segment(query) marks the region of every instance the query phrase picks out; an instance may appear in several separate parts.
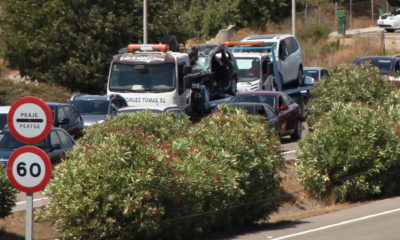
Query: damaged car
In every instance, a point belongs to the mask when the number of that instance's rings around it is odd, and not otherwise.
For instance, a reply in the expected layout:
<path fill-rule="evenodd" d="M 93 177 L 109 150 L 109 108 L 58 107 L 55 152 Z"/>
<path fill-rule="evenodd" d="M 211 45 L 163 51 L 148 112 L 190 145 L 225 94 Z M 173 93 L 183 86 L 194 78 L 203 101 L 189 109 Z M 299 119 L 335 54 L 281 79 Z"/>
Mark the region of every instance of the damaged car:
<path fill-rule="evenodd" d="M 229 48 L 224 45 L 208 44 L 202 44 L 190 47 L 188 51 L 192 68 L 192 72 L 193 76 L 198 76 L 193 78 L 194 79 L 193 84 L 199 83 L 207 88 L 205 91 L 209 100 L 221 99 L 222 98 L 229 95 L 234 95 L 237 93 L 238 71 L 236 60 Z"/>

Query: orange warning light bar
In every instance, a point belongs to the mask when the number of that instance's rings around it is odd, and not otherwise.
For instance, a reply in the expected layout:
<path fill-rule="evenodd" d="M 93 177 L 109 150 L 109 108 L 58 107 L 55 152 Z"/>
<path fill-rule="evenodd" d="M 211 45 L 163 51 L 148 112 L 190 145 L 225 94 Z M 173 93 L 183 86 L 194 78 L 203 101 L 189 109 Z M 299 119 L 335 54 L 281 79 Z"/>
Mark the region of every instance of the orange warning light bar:
<path fill-rule="evenodd" d="M 257 41 L 253 42 L 225 42 L 224 45 L 229 46 L 261 46 L 265 45 L 265 42 L 261 41 Z"/>
<path fill-rule="evenodd" d="M 128 50 L 129 52 L 140 51 L 158 51 L 165 52 L 169 50 L 169 45 L 165 44 L 129 44 L 128 46 Z"/>

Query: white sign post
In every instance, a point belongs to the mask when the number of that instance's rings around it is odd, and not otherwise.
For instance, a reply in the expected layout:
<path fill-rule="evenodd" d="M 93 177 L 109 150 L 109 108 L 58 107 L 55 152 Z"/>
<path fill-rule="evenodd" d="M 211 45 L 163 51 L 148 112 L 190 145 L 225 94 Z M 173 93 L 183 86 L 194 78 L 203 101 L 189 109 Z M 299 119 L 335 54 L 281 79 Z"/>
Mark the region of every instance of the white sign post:
<path fill-rule="evenodd" d="M 10 181 L 18 190 L 26 193 L 26 219 L 25 240 L 31 240 L 33 233 L 33 193 L 42 190 L 47 184 L 50 179 L 52 170 L 50 158 L 43 150 L 35 146 L 28 145 L 19 148 L 12 153 L 7 164 L 7 174 Z M 12 105 L 8 114 L 8 126 L 10 131 L 17 140 L 29 144 L 33 144 L 39 142 L 45 138 L 51 130 L 52 124 L 52 114 L 50 109 L 46 103 L 39 98 L 33 97 L 23 97 L 18 100 Z"/>

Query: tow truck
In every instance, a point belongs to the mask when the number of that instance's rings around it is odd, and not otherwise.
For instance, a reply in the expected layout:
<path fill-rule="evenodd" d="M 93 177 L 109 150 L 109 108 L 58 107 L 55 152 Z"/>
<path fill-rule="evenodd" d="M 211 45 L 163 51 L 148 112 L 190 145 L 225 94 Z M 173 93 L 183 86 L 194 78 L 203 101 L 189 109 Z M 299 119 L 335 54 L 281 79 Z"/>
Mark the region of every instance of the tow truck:
<path fill-rule="evenodd" d="M 224 98 L 229 98 L 229 94 L 225 92 L 215 92 L 225 88 L 212 88 L 208 86 L 224 84 L 215 79 L 215 84 L 205 84 L 203 80 L 211 73 L 207 71 L 192 72 L 191 58 L 188 53 L 177 52 L 169 51 L 169 44 L 129 44 L 128 47 L 121 49 L 118 54 L 113 57 L 108 74 L 107 94 L 119 94 L 125 98 L 129 106 L 139 107 L 148 109 L 164 107 L 177 107 L 181 109 L 191 117 L 191 119 L 196 121 L 200 119 L 211 111 L 212 103 L 209 96 L 213 96 L 213 101 L 220 101 Z"/>
<path fill-rule="evenodd" d="M 273 46 L 266 46 L 265 42 L 261 41 L 242 41 L 238 42 L 224 42 L 226 46 L 230 47 L 237 61 L 239 70 L 238 92 L 261 90 L 274 91 L 281 91 L 286 93 L 292 97 L 301 107 L 302 111 L 306 101 L 309 97 L 309 92 L 314 86 L 314 82 L 307 77 L 302 86 L 299 86 L 297 82 L 294 82 L 287 84 L 282 83 L 281 75 L 278 69 L 277 62 Z"/>

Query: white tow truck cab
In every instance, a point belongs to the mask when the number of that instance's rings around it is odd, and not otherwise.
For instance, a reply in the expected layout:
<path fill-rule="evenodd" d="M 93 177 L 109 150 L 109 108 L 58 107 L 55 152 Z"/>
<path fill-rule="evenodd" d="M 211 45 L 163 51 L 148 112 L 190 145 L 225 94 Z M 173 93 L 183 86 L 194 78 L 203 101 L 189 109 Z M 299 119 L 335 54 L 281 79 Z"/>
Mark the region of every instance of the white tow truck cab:
<path fill-rule="evenodd" d="M 268 90 L 266 91 L 277 90 L 274 81 L 274 67 L 276 70 L 276 62 L 272 55 L 269 51 L 273 51 L 272 47 L 265 47 L 265 42 L 226 42 L 225 45 L 231 47 L 234 56 L 237 62 L 238 67 L 239 71 L 239 80 L 237 86 L 239 92 L 243 92 L 261 90 Z M 277 78 L 281 77 L 278 74 Z"/>
<path fill-rule="evenodd" d="M 191 70 L 188 54 L 177 52 L 170 52 L 168 44 L 131 44 L 126 48 L 120 50 L 119 54 L 115 55 L 111 63 L 108 77 L 107 90 L 107 94 L 119 94 L 125 98 L 129 106 L 133 106 L 145 108 L 166 107 L 178 107 L 184 110 L 191 105 L 191 80 L 183 77 Z"/>

